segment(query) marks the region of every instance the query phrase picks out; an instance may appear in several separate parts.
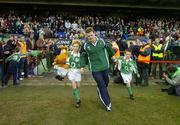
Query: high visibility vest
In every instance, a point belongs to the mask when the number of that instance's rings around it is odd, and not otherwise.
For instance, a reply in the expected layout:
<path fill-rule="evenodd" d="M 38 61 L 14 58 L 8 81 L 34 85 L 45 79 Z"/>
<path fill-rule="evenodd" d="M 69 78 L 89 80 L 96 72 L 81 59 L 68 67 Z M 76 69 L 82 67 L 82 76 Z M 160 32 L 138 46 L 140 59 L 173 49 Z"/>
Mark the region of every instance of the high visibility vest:
<path fill-rule="evenodd" d="M 139 62 L 143 62 L 149 64 L 150 62 L 150 55 L 146 56 L 144 56 L 140 54 L 139 53 L 138 60 Z M 150 48 L 150 45 L 146 45 L 146 46 L 140 48 L 140 52 L 145 52 L 143 51 L 147 48 Z"/>
<path fill-rule="evenodd" d="M 20 52 L 23 54 L 27 53 L 27 46 L 25 42 L 19 42 L 21 50 L 20 48 Z M 27 56 L 23 56 L 21 57 L 25 57 Z"/>
<path fill-rule="evenodd" d="M 154 57 L 163 58 L 163 52 L 159 53 L 153 52 L 152 55 Z M 162 48 L 162 44 L 157 45 L 153 44 L 153 46 L 155 49 L 155 51 L 161 50 Z"/>

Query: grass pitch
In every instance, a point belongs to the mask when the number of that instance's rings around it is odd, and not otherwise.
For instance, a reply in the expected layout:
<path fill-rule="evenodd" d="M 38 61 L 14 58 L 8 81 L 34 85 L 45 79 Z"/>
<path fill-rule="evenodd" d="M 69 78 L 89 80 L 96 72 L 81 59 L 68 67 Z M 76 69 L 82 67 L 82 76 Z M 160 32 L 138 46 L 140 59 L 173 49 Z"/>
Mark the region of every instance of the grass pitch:
<path fill-rule="evenodd" d="M 109 91 L 112 101 L 112 112 L 107 112 L 97 97 L 96 86 L 85 85 L 80 88 L 80 93 L 82 104 L 79 109 L 75 108 L 75 100 L 72 95 L 72 91 L 70 86 L 49 85 L 43 86 L 28 86 L 22 85 L 15 87 L 11 86 L 4 89 L 0 89 L 0 125 L 180 125 L 180 97 L 170 96 L 160 91 L 161 87 L 158 85 L 152 85 L 148 87 L 133 87 L 135 98 L 134 102 L 128 98 L 127 93 L 126 87 L 122 85 L 113 85 L 108 86 Z"/>

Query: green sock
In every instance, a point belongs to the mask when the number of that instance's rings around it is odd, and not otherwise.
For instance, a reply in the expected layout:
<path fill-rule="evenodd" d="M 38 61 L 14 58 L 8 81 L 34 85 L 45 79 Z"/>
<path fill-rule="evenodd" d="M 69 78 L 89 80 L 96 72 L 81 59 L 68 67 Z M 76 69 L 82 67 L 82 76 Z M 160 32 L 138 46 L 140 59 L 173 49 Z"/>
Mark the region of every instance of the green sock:
<path fill-rule="evenodd" d="M 79 92 L 77 88 L 76 88 L 74 89 L 73 90 L 73 94 L 77 100 L 80 100 Z"/>
<path fill-rule="evenodd" d="M 129 97 L 131 94 L 132 96 L 132 91 L 131 87 L 127 87 Z"/>

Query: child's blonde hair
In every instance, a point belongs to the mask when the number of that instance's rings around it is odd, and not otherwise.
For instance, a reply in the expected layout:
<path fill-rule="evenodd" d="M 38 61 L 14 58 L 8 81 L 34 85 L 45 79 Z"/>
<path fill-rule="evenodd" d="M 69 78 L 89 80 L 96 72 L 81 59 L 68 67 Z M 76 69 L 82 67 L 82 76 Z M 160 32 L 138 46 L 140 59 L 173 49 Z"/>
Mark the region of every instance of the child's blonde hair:
<path fill-rule="evenodd" d="M 75 44 L 79 44 L 77 45 L 81 46 L 81 41 L 78 39 L 73 39 L 72 42 L 72 46 Z"/>

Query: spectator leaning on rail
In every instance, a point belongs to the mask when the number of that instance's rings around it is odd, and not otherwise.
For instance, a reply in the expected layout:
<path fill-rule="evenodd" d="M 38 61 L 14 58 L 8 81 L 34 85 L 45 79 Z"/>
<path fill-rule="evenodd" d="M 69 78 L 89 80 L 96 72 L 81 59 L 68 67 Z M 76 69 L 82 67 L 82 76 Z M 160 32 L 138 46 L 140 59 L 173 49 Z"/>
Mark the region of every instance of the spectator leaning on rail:
<path fill-rule="evenodd" d="M 22 54 L 19 52 L 15 52 L 5 60 L 6 63 L 9 62 L 9 64 L 7 68 L 7 71 L 3 79 L 3 81 L 2 86 L 5 87 L 7 86 L 10 76 L 13 75 L 13 85 L 18 85 L 18 66 L 21 59 Z M 18 51 L 17 49 L 16 51 Z"/>
<path fill-rule="evenodd" d="M 39 55 L 43 52 L 42 51 L 36 50 L 29 52 L 23 53 L 19 52 L 15 52 L 19 50 L 17 49 L 16 49 L 12 55 L 7 58 L 6 59 L 5 61 L 6 63 L 9 62 L 9 64 L 7 68 L 7 71 L 3 79 L 2 87 L 6 87 L 8 83 L 10 76 L 13 75 L 13 84 L 14 86 L 19 84 L 18 77 L 18 66 L 21 59 L 24 55 L 38 56 Z"/>

